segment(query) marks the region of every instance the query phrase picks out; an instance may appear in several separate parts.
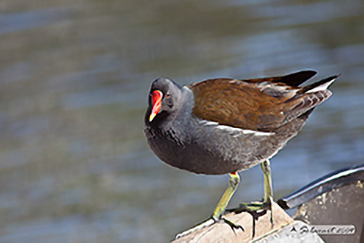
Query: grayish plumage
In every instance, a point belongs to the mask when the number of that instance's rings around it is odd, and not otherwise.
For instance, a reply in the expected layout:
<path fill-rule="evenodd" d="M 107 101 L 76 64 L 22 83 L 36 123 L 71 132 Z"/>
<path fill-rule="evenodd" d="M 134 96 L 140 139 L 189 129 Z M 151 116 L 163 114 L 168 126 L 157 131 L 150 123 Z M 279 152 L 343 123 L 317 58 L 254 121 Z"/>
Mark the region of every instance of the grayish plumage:
<path fill-rule="evenodd" d="M 151 91 L 160 90 L 164 95 L 160 112 L 151 123 L 148 119 L 152 108 L 151 101 L 145 117 L 145 133 L 151 149 L 164 162 L 175 167 L 197 173 L 210 174 L 222 174 L 231 173 L 248 169 L 275 155 L 285 144 L 301 130 L 312 110 L 331 95 L 330 91 L 326 90 L 328 83 L 334 82 L 336 75 L 317 85 L 310 85 L 313 87 L 302 92 L 303 88 L 289 86 L 285 84 L 266 81 L 259 83 L 254 80 L 255 89 L 277 99 L 284 98 L 283 102 L 295 101 L 294 106 L 286 111 L 283 103 L 282 110 L 274 110 L 279 116 L 284 116 L 278 126 L 271 122 L 276 114 L 261 116 L 262 124 L 256 124 L 257 130 L 248 129 L 220 124 L 216 121 L 206 120 L 196 116 L 193 112 L 195 101 L 195 95 L 188 86 L 181 87 L 169 79 L 161 78 L 153 82 Z M 230 80 L 231 86 L 238 82 L 249 82 L 249 80 Z M 267 123 L 263 123 L 266 116 Z M 309 91 L 313 88 L 315 92 Z"/>

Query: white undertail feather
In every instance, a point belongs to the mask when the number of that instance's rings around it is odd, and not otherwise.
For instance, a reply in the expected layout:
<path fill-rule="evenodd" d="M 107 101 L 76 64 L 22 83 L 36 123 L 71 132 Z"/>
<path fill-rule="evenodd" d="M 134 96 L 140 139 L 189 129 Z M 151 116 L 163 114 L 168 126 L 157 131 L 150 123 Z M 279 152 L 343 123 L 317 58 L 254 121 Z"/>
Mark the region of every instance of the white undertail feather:
<path fill-rule="evenodd" d="M 320 85 L 312 89 L 307 91 L 306 93 L 313 93 L 315 92 L 327 90 L 327 88 L 337 79 L 334 79 L 330 81 Z"/>

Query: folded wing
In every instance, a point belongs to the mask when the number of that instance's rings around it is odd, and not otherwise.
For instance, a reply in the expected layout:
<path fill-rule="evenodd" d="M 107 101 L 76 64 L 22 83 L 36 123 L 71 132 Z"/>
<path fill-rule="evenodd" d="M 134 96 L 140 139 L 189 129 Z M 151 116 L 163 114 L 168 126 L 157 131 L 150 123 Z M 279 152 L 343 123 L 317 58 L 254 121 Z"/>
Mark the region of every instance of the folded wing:
<path fill-rule="evenodd" d="M 188 86 L 194 94 L 195 104 L 193 111 L 194 115 L 204 120 L 216 122 L 222 125 L 226 125 L 239 128 L 257 131 L 272 132 L 281 126 L 289 122 L 315 107 L 331 96 L 331 92 L 327 88 L 333 82 L 337 76 L 332 76 L 311 85 L 303 87 L 296 87 L 317 73 L 313 71 L 303 71 L 284 76 L 259 79 L 241 80 L 220 78 L 222 79 L 212 79 L 197 83 Z"/>

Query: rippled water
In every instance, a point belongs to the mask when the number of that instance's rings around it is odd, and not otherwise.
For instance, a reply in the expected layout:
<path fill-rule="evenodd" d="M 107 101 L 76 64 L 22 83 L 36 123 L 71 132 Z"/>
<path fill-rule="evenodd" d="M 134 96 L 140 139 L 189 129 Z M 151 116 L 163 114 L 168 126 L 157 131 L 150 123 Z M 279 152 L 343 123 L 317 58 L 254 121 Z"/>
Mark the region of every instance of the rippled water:
<path fill-rule="evenodd" d="M 364 157 L 364 91 L 362 81 L 364 73 L 364 2 L 359 0 L 339 1 L 219 1 L 122 1 L 50 0 L 46 1 L 4 0 L 0 3 L 0 194 L 0 242 L 167 242 L 178 232 L 204 219 L 210 215 L 227 184 L 228 177 L 196 175 L 172 168 L 159 161 L 148 148 L 143 133 L 143 120 L 150 82 L 160 76 L 168 76 L 182 85 L 213 77 L 250 78 L 286 74 L 297 70 L 312 69 L 319 71 L 316 80 L 337 73 L 343 74 L 332 87 L 334 96 L 315 110 L 304 130 L 282 151 L 272 160 L 273 180 L 276 199 L 333 170 L 356 164 L 361 164 Z M 235 206 L 241 201 L 260 199 L 263 195 L 261 170 L 258 166 L 241 174 L 242 182 L 230 205 Z"/>

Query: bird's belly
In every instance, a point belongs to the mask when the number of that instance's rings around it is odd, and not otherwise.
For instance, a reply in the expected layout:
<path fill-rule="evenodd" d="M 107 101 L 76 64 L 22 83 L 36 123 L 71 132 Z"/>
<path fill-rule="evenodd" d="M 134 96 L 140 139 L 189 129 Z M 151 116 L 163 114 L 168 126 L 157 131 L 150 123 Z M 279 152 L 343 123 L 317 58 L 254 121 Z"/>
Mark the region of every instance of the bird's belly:
<path fill-rule="evenodd" d="M 153 152 L 163 161 L 169 165 L 195 173 L 210 174 L 226 174 L 248 169 L 260 163 L 262 160 L 259 155 L 259 142 L 249 138 L 238 138 L 222 134 L 209 133 L 212 135 L 208 137 L 193 137 L 185 141 L 176 140 L 171 137 L 166 136 L 150 137 L 148 139 L 149 144 Z"/>

